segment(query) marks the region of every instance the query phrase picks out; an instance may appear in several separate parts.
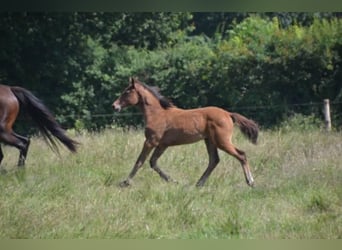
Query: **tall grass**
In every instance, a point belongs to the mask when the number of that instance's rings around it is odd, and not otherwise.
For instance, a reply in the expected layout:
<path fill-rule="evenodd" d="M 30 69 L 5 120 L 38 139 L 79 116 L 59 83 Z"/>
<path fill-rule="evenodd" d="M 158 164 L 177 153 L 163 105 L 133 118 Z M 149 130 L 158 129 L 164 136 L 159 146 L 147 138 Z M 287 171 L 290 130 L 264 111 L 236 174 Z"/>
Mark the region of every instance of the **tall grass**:
<path fill-rule="evenodd" d="M 119 129 L 108 129 L 100 133 L 87 133 L 79 134 L 75 137 L 82 143 L 78 154 L 72 155 L 65 150 L 61 150 L 61 158 L 49 150 L 43 140 L 37 137 L 33 138 L 25 169 L 18 170 L 16 166 L 18 154 L 17 150 L 9 147 L 4 148 L 5 158 L 2 163 L 0 179 L 0 238 L 106 238 L 115 239 L 119 238 L 214 239 L 239 238 L 273 239 L 294 238 L 328 238 L 342 238 L 342 134 L 338 132 L 325 133 L 317 129 L 306 131 L 279 130 L 261 132 L 258 146 L 251 144 L 235 130 L 234 143 L 240 148 L 246 151 L 256 183 L 255 188 L 250 188 L 245 183 L 242 170 L 237 160 L 220 151 L 221 160 L 203 188 L 196 188 L 195 184 L 207 166 L 208 158 L 204 143 L 199 143 L 169 148 L 161 158 L 159 162 L 162 169 L 179 183 L 165 183 L 146 163 L 133 180 L 132 186 L 125 188 L 118 187 L 118 183 L 127 176 L 140 152 L 144 138 L 142 131 L 126 131 Z"/>

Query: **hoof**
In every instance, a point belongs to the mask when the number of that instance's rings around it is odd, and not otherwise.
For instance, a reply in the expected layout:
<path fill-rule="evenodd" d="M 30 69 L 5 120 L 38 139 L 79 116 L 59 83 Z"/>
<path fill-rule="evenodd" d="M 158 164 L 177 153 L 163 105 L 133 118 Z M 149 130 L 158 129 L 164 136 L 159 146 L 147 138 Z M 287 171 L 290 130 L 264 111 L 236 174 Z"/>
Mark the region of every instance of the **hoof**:
<path fill-rule="evenodd" d="M 130 184 L 128 180 L 126 180 L 121 182 L 120 181 L 119 186 L 123 188 L 126 187 L 130 186 Z"/>
<path fill-rule="evenodd" d="M 254 188 L 254 182 L 247 182 L 248 185 L 252 188 Z"/>
<path fill-rule="evenodd" d="M 175 180 L 171 178 L 169 178 L 165 181 L 167 182 L 175 184 L 179 184 L 178 181 Z"/>
<path fill-rule="evenodd" d="M 173 180 L 172 178 L 171 183 L 178 185 L 180 183 L 176 180 Z"/>
<path fill-rule="evenodd" d="M 197 182 L 196 185 L 197 188 L 202 188 L 204 185 L 205 184 L 201 182 Z"/>

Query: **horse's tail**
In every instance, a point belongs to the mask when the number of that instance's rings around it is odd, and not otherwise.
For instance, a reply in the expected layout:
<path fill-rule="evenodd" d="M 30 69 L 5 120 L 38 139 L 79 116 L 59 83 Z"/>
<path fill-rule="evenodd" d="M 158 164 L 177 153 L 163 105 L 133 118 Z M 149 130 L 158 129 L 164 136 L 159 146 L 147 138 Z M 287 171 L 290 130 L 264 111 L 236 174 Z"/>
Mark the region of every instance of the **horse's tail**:
<path fill-rule="evenodd" d="M 48 109 L 40 100 L 29 91 L 23 88 L 19 87 L 11 87 L 11 90 L 16 97 L 23 108 L 25 108 L 36 124 L 41 132 L 44 138 L 53 151 L 58 152 L 58 148 L 56 142 L 54 138 L 56 138 L 68 148 L 72 152 L 76 152 L 77 148 L 76 147 L 78 143 L 70 138 L 65 134 L 65 131 L 55 119 L 51 112 Z"/>
<path fill-rule="evenodd" d="M 237 124 L 241 131 L 253 144 L 257 144 L 257 141 L 259 129 L 257 124 L 254 121 L 247 118 L 237 113 L 230 113 L 231 116 L 233 120 L 233 122 Z"/>

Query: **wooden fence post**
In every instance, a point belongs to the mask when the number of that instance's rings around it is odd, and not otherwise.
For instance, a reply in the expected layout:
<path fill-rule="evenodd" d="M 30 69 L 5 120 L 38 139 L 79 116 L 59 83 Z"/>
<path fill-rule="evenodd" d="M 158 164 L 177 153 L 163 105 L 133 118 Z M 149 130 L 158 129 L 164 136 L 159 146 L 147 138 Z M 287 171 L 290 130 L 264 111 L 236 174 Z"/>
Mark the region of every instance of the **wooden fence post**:
<path fill-rule="evenodd" d="M 326 131 L 330 131 L 331 130 L 331 126 L 330 109 L 330 104 L 329 99 L 324 99 L 324 110 L 323 108 L 324 112 L 325 122 L 325 127 Z"/>

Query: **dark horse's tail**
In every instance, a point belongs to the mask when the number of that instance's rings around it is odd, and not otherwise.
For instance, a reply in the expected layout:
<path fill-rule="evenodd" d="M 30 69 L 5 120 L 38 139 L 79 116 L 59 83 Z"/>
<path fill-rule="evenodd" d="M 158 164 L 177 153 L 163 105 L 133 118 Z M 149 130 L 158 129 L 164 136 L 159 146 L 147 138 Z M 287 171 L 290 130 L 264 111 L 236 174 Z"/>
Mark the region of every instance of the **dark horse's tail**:
<path fill-rule="evenodd" d="M 54 137 L 64 144 L 71 152 L 76 152 L 76 146 L 78 143 L 70 138 L 65 134 L 65 130 L 59 125 L 51 113 L 45 105 L 36 97 L 29 91 L 23 88 L 19 87 L 11 87 L 11 90 L 16 97 L 23 108 L 25 108 L 36 124 L 51 148 L 53 150 L 58 153 L 58 148 Z"/>
<path fill-rule="evenodd" d="M 235 124 L 236 123 L 237 124 L 241 131 L 253 144 L 257 144 L 257 141 L 259 129 L 257 124 L 252 120 L 248 119 L 245 117 L 237 113 L 230 113 L 231 116 Z"/>

